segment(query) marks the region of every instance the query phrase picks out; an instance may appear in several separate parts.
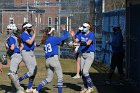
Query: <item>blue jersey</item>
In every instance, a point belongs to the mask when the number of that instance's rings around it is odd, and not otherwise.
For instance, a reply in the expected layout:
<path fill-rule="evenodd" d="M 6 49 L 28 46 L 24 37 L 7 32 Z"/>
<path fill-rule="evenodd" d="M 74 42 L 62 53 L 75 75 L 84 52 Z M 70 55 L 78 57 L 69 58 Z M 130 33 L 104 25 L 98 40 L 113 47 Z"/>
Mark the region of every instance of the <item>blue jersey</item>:
<path fill-rule="evenodd" d="M 83 53 L 94 52 L 95 52 L 95 44 L 94 46 L 95 37 L 93 33 L 91 32 L 90 32 L 86 35 L 83 33 L 79 34 L 78 38 L 80 42 L 87 42 L 88 40 L 92 40 L 92 43 L 88 46 L 80 46 L 79 50 Z"/>
<path fill-rule="evenodd" d="M 31 34 L 28 34 L 24 32 L 22 32 L 21 36 L 21 40 L 24 46 L 23 50 L 28 50 L 26 51 L 34 50 L 35 47 L 34 42 L 30 45 L 25 42 L 30 39 L 32 36 Z"/>
<path fill-rule="evenodd" d="M 75 34 L 75 38 L 79 38 L 78 37 L 82 32 L 81 31 L 77 31 Z"/>
<path fill-rule="evenodd" d="M 13 43 L 15 47 L 13 52 L 16 53 L 20 53 L 20 49 L 18 45 L 17 37 L 13 35 L 12 35 L 7 39 L 7 43 L 8 47 L 12 47 L 11 46 Z"/>
<path fill-rule="evenodd" d="M 71 41 L 71 39 L 70 35 L 67 30 L 64 30 L 61 34 L 61 36 L 65 36 L 64 35 L 68 38 L 64 41 L 69 42 Z"/>
<path fill-rule="evenodd" d="M 67 39 L 68 37 L 68 36 L 64 34 L 64 36 L 60 37 L 53 36 L 49 36 L 46 41 L 44 46 L 45 56 L 47 58 L 51 57 L 55 55 L 58 55 L 58 44 L 59 46 L 62 42 L 62 41 Z M 67 31 L 66 34 L 68 33 Z"/>

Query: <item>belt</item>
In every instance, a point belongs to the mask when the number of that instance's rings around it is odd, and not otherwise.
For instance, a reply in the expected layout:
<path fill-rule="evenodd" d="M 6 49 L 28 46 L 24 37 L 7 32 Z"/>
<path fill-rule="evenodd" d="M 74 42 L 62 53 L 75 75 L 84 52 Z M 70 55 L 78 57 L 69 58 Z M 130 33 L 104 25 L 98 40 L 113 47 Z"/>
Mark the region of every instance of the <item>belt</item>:
<path fill-rule="evenodd" d="M 23 50 L 21 51 L 25 51 L 30 52 L 34 50 Z"/>
<path fill-rule="evenodd" d="M 20 54 L 20 52 L 16 52 L 16 54 Z"/>
<path fill-rule="evenodd" d="M 88 52 L 83 52 L 86 53 L 91 53 L 93 51 L 86 51 Z"/>
<path fill-rule="evenodd" d="M 54 56 L 56 55 L 52 55 L 48 57 L 47 58 L 55 57 Z"/>

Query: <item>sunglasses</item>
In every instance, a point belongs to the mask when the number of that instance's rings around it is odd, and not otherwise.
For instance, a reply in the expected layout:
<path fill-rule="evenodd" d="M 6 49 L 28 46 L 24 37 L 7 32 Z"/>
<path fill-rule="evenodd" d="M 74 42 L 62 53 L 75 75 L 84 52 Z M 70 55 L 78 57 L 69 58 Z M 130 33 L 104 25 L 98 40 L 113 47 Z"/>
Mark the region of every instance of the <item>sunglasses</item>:
<path fill-rule="evenodd" d="M 27 29 L 32 29 L 32 27 L 28 27 Z"/>
<path fill-rule="evenodd" d="M 88 28 L 84 26 L 83 26 L 83 28 Z"/>

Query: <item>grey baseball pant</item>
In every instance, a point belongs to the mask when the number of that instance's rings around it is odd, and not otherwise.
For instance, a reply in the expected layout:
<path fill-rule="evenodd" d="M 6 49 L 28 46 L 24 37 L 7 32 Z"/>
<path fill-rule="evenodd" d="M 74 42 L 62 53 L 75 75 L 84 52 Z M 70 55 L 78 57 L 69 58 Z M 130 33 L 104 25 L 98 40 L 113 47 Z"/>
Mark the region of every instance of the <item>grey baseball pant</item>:
<path fill-rule="evenodd" d="M 63 83 L 63 77 L 61 65 L 58 58 L 58 55 L 54 55 L 54 57 L 51 57 L 46 59 L 46 63 L 48 70 L 48 74 L 46 75 L 48 75 L 46 79 L 48 82 L 51 82 L 53 78 L 54 70 L 56 72 L 58 80 L 58 84 L 59 82 L 62 83 Z"/>
<path fill-rule="evenodd" d="M 89 52 L 91 53 L 82 53 L 81 58 L 80 65 L 81 73 L 85 76 L 89 75 L 89 70 L 94 60 L 94 52 Z"/>
<path fill-rule="evenodd" d="M 18 68 L 19 65 L 22 60 L 22 58 L 21 54 L 14 53 L 11 57 L 10 69 L 8 75 L 13 84 L 17 90 L 18 91 L 19 90 L 23 90 L 20 85 L 17 75 L 16 75 Z"/>
<path fill-rule="evenodd" d="M 28 51 L 22 50 L 22 54 L 23 60 L 28 70 L 27 75 L 28 73 L 29 78 L 30 77 L 36 74 L 36 69 L 35 71 L 37 64 L 36 59 L 33 51 Z"/>

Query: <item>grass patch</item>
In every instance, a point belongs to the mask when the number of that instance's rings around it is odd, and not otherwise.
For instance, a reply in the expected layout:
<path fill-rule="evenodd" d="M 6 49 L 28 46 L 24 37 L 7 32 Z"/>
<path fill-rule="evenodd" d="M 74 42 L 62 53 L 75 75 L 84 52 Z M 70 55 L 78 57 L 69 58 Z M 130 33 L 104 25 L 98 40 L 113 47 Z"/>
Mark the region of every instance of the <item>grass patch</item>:
<path fill-rule="evenodd" d="M 65 87 L 63 88 L 63 92 L 66 93 L 79 93 L 79 92 L 81 88 L 82 86 L 83 88 L 82 80 L 80 79 L 72 79 L 71 77 L 75 75 L 76 71 L 76 64 L 75 60 L 69 59 L 60 59 L 61 64 L 63 72 L 64 85 Z M 35 87 L 44 79 L 45 79 L 47 75 L 47 71 L 45 66 L 46 60 L 45 62 L 45 58 L 37 58 L 37 62 L 38 70 L 36 77 L 35 76 L 34 87 Z M 3 72 L 0 77 L 0 93 L 5 93 L 5 91 L 7 91 L 11 89 L 10 85 L 10 81 L 7 75 L 9 68 L 5 67 L 7 68 L 3 68 Z M 51 83 L 50 83 L 45 86 L 44 87 L 41 91 L 41 93 L 57 93 L 57 89 L 56 87 L 57 81 L 57 77 L 55 73 L 54 76 L 54 77 Z M 27 72 L 27 70 L 25 66 L 20 66 L 19 71 L 18 77 L 19 76 L 20 76 L 26 72 Z M 21 85 L 26 89 L 27 87 L 28 79 L 27 79 L 23 81 L 22 80 Z M 91 73 L 97 73 L 97 71 L 92 67 L 90 70 Z"/>
<path fill-rule="evenodd" d="M 108 67 L 107 67 L 101 63 L 95 61 L 90 69 L 90 75 L 94 85 L 96 89 L 95 88 L 94 93 L 137 93 L 139 92 L 135 92 L 135 88 L 132 86 L 128 86 L 128 84 L 125 85 L 127 86 L 123 86 L 115 85 L 109 86 L 105 85 L 104 81 L 106 78 L 108 70 L 109 70 Z M 63 93 L 79 93 L 79 92 L 83 86 L 82 79 L 72 79 L 71 77 L 75 75 L 76 71 L 76 61 L 71 59 L 60 59 L 61 64 L 63 72 L 63 76 L 64 84 Z M 45 58 L 37 58 L 38 70 L 37 75 L 36 75 L 33 87 L 35 88 L 42 80 L 46 78 L 47 74 L 47 71 L 45 65 L 46 63 Z M 9 69 L 10 68 L 6 67 L 4 69 L 3 67 L 3 72 L 4 73 L 0 74 L 0 93 L 7 93 L 7 91 L 11 90 L 10 81 L 7 75 Z M 55 73 L 52 82 L 44 86 L 43 89 L 41 89 L 40 93 L 57 93 L 57 89 L 56 87 L 57 81 L 57 77 Z M 18 75 L 20 76 L 26 72 L 28 72 L 27 71 L 26 67 L 22 65 L 19 69 L 19 73 Z M 26 89 L 27 87 L 28 79 L 27 79 L 23 81 L 22 80 L 21 85 Z"/>

